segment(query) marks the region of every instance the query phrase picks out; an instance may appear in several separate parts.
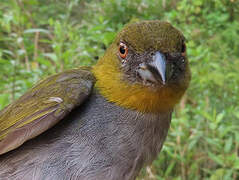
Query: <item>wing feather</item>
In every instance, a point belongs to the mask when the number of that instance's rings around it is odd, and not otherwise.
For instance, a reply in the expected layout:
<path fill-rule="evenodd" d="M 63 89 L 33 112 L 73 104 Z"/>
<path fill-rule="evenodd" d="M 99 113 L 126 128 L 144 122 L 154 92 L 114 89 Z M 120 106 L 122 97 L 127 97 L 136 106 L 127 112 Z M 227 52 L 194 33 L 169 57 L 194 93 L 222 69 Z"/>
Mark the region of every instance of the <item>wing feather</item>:
<path fill-rule="evenodd" d="M 62 119 L 75 107 L 80 105 L 90 94 L 94 84 L 95 79 L 89 68 L 79 68 L 70 70 L 51 76 L 40 82 L 13 103 L 9 105 L 4 109 L 0 113 L 0 155 L 20 146 L 26 141 L 40 134 L 48 129 L 53 126 Z"/>

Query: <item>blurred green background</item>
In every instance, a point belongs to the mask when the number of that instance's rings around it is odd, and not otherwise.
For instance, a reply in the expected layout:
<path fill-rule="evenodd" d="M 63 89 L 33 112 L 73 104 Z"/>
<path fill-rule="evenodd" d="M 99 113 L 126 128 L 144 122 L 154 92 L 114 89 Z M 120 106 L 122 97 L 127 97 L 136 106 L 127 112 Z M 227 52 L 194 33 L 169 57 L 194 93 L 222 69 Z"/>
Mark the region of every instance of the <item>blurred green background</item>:
<path fill-rule="evenodd" d="M 118 31 L 128 22 L 140 19 L 157 19 L 169 21 L 183 32 L 187 40 L 187 51 L 191 66 L 192 74 L 192 80 L 188 91 L 176 109 L 168 137 L 161 153 L 151 166 L 146 167 L 141 173 L 139 180 L 153 179 L 182 180 L 197 180 L 201 179 L 220 180 L 239 179 L 239 40 L 239 2 L 235 0 L 180 0 L 75 0 L 1 0 L 0 5 L 0 110 L 13 101 L 39 80 L 49 75 L 82 65 L 94 65 L 99 57 L 102 56 L 106 48 L 111 42 Z"/>

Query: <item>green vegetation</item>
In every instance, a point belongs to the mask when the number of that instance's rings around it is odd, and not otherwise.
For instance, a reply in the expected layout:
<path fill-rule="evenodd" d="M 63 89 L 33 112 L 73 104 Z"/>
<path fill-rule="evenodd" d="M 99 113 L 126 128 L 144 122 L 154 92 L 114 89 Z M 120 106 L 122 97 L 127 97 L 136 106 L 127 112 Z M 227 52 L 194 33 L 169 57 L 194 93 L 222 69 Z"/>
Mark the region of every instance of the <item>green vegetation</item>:
<path fill-rule="evenodd" d="M 128 22 L 140 19 L 156 19 L 167 20 L 183 31 L 187 39 L 187 52 L 191 64 L 192 78 L 190 88 L 176 109 L 169 134 L 163 149 L 158 159 L 154 161 L 153 165 L 142 171 L 140 179 L 200 180 L 198 179 L 219 180 L 239 179 L 239 56 L 239 2 L 235 0 L 208 1 L 204 0 L 119 0 L 23 0 L 1 0 L 0 5 L 0 110 L 18 97 L 39 80 L 51 74 L 82 65 L 93 65 L 103 53 L 121 27 Z"/>

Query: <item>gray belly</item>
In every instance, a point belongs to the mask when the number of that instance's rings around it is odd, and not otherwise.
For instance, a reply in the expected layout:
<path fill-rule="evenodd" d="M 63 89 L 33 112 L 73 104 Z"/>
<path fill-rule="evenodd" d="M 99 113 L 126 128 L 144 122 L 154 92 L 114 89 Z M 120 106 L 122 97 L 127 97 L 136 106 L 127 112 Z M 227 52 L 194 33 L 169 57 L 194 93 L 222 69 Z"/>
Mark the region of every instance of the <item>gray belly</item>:
<path fill-rule="evenodd" d="M 161 148 L 170 124 L 171 112 L 159 114 L 143 114 L 136 111 L 127 110 L 108 102 L 95 92 L 86 102 L 76 109 L 60 123 L 35 139 L 29 141 L 19 148 L 0 157 L 0 179 L 39 180 L 127 180 L 133 180 L 145 163 L 150 163 L 157 155 Z"/>

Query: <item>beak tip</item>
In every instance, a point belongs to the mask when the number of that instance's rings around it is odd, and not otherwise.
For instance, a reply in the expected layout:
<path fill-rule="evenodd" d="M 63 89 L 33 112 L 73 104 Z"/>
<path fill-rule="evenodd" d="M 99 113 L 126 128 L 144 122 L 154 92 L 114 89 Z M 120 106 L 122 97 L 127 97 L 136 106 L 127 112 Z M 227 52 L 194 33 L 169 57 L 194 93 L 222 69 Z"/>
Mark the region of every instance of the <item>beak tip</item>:
<path fill-rule="evenodd" d="M 158 50 L 158 53 L 157 51 L 154 59 L 155 63 L 154 63 L 161 77 L 162 83 L 164 86 L 166 83 L 166 59 L 164 55 L 160 52 Z"/>

